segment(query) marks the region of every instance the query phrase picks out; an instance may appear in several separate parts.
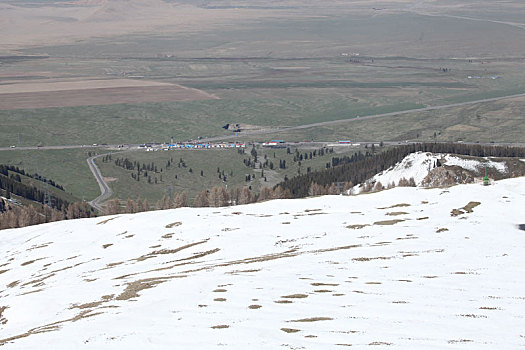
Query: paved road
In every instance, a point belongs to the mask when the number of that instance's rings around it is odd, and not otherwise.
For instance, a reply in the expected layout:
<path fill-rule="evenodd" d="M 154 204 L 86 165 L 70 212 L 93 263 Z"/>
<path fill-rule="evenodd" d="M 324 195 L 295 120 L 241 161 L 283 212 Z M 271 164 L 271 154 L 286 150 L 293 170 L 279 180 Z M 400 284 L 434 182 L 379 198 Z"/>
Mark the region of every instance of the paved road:
<path fill-rule="evenodd" d="M 52 150 L 73 149 L 91 149 L 89 148 L 95 149 L 101 147 L 109 147 L 109 145 L 98 146 L 86 145 L 53 145 L 51 146 L 33 146 L 11 147 L 0 147 L 0 151 L 13 150 L 41 150 L 39 149 L 48 150 Z M 118 145 L 112 145 L 115 147 Z"/>
<path fill-rule="evenodd" d="M 344 119 L 322 122 L 307 124 L 296 126 L 261 130 L 249 132 L 243 132 L 240 136 L 231 135 L 233 136 L 213 137 L 200 140 L 210 142 L 219 140 L 244 138 L 248 136 L 267 134 L 272 134 L 281 132 L 297 130 L 323 126 L 340 124 L 359 121 L 395 116 L 408 113 L 430 111 L 456 107 L 470 105 L 479 103 L 490 102 L 519 97 L 525 97 L 525 92 L 524 94 L 520 94 L 484 99 L 451 104 L 435 106 L 431 106 L 420 108 L 372 115 L 364 116 L 348 119 Z"/>
<path fill-rule="evenodd" d="M 387 117 L 390 117 L 409 113 L 430 111 L 463 106 L 487 102 L 491 102 L 520 97 L 525 97 L 525 93 L 478 100 L 435 106 L 431 106 L 420 108 L 379 114 L 330 121 L 320 122 L 289 127 L 273 128 L 248 132 L 244 132 L 240 135 L 231 135 L 212 137 L 199 140 L 201 142 L 210 142 L 224 140 L 244 138 L 254 135 L 273 134 L 281 132 L 333 125 Z M 36 147 L 38 146 L 10 147 L 0 147 L 0 151 L 13 150 L 36 150 L 40 149 L 45 150 L 74 149 L 107 148 L 118 149 L 120 145 L 56 145 L 54 146 L 46 146 Z M 138 147 L 138 144 L 127 144 L 124 148 L 129 150 Z"/>
<path fill-rule="evenodd" d="M 128 152 L 131 150 L 126 149 L 126 150 L 115 152 L 108 152 L 103 154 L 99 154 L 88 158 L 87 163 L 97 182 L 101 191 L 100 195 L 88 203 L 99 211 L 105 214 L 106 210 L 102 205 L 102 203 L 112 196 L 113 192 L 107 183 L 104 179 L 102 174 L 101 174 L 100 170 L 96 164 L 95 159 L 111 154 L 114 154 Z"/>
<path fill-rule="evenodd" d="M 113 192 L 104 179 L 98 167 L 95 162 L 96 158 L 106 155 L 110 153 L 106 153 L 104 154 L 96 155 L 88 158 L 87 161 L 88 165 L 96 180 L 99 186 L 101 191 L 101 195 L 100 195 L 88 203 L 100 212 L 105 213 L 105 208 L 101 206 L 101 203 L 108 199 L 113 193 Z"/>

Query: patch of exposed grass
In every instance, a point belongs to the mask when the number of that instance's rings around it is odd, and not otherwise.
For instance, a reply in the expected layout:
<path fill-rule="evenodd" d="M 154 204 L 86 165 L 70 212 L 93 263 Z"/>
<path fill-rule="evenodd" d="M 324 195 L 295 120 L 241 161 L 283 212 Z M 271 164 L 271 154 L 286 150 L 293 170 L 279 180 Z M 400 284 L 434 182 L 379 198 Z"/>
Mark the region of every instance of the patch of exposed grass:
<path fill-rule="evenodd" d="M 117 216 L 115 217 L 114 217 L 98 222 L 97 225 L 101 225 L 105 224 L 110 221 L 115 219 L 119 217 Z"/>
<path fill-rule="evenodd" d="M 388 260 L 392 258 L 393 257 L 370 257 L 372 258 L 366 257 L 359 257 L 357 258 L 352 258 L 353 261 L 363 261 L 380 260 Z"/>
<path fill-rule="evenodd" d="M 405 212 L 388 212 L 390 213 L 386 213 L 386 215 L 391 216 L 407 215 L 409 213 Z"/>
<path fill-rule="evenodd" d="M 7 285 L 8 288 L 12 288 L 16 286 L 21 282 L 17 280 L 18 281 L 14 281 L 8 284 Z"/>
<path fill-rule="evenodd" d="M 0 306 L 0 324 L 4 325 L 9 321 L 3 316 L 3 312 L 9 307 L 5 306 Z"/>
<path fill-rule="evenodd" d="M 402 219 L 395 219 L 393 220 L 387 220 L 374 222 L 373 226 L 374 225 L 394 225 L 401 222 L 406 221 Z"/>
<path fill-rule="evenodd" d="M 170 228 L 182 225 L 182 222 L 175 222 L 173 223 L 168 224 L 164 227 L 166 228 Z"/>
<path fill-rule="evenodd" d="M 367 226 L 371 226 L 368 224 L 353 224 L 355 225 L 350 225 L 346 226 L 346 228 L 351 229 L 361 229 Z"/>
<path fill-rule="evenodd" d="M 297 299 L 306 298 L 309 296 L 305 294 L 293 294 L 289 295 L 281 296 L 281 298 L 290 299 Z"/>
<path fill-rule="evenodd" d="M 468 204 L 461 208 L 457 209 L 453 209 L 451 212 L 451 216 L 455 217 L 456 216 L 462 215 L 468 213 L 472 213 L 474 208 L 480 205 L 481 204 L 480 202 L 470 201 Z"/>
<path fill-rule="evenodd" d="M 299 329 L 287 328 L 281 328 L 281 331 L 288 333 L 296 333 L 300 331 Z"/>
<path fill-rule="evenodd" d="M 466 343 L 473 342 L 473 340 L 467 339 L 459 339 L 455 340 L 448 340 L 448 343 L 451 344 Z"/>
<path fill-rule="evenodd" d="M 470 318 L 486 318 L 488 317 L 484 315 L 468 314 L 462 314 L 458 315 L 458 316 Z"/>
<path fill-rule="evenodd" d="M 311 322 L 326 321 L 333 320 L 333 318 L 329 317 L 309 317 L 311 318 L 307 318 L 292 320 L 286 322 Z"/>
<path fill-rule="evenodd" d="M 116 297 L 116 300 L 128 300 L 139 296 L 139 292 L 143 290 L 152 288 L 159 284 L 166 282 L 169 278 L 146 278 L 148 279 L 143 279 L 128 283 L 126 288 L 120 295 Z"/>
<path fill-rule="evenodd" d="M 382 207 L 377 209 L 383 210 L 385 209 L 389 209 L 401 207 L 409 207 L 410 205 L 411 204 L 403 203 L 398 203 L 400 204 L 396 204 L 388 207 Z"/>

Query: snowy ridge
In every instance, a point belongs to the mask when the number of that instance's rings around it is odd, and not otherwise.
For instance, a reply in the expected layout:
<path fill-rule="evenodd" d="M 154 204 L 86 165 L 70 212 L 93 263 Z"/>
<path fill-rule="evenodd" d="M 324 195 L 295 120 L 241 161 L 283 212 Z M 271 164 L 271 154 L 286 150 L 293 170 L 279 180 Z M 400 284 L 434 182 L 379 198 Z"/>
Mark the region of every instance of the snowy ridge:
<path fill-rule="evenodd" d="M 507 173 L 507 167 L 505 163 L 501 162 L 496 162 L 491 160 L 487 158 L 483 158 L 486 160 L 482 163 L 480 161 L 462 158 L 448 154 L 445 157 L 445 165 L 452 166 L 458 166 L 467 170 L 474 171 L 478 171 L 482 170 L 485 165 L 489 168 L 492 168 L 496 170 L 501 173 Z"/>
<path fill-rule="evenodd" d="M 371 182 L 381 182 L 385 187 L 393 182 L 397 186 L 401 178 L 409 179 L 414 178 L 416 185 L 420 185 L 423 180 L 428 174 L 429 170 L 432 169 L 434 163 L 438 160 L 442 158 L 442 154 L 434 154 L 430 153 L 416 152 L 407 156 L 400 162 L 394 166 L 380 173 L 373 177 Z"/>
<path fill-rule="evenodd" d="M 492 168 L 501 173 L 507 173 L 507 165 L 503 162 L 497 162 L 487 158 L 482 162 L 474 159 L 468 159 L 449 154 L 437 154 L 421 152 L 416 152 L 410 154 L 394 166 L 372 177 L 368 182 L 372 184 L 379 182 L 386 187 L 393 183 L 396 187 L 402 178 L 407 180 L 413 178 L 417 186 L 420 186 L 425 178 L 434 167 L 438 159 L 443 165 L 450 166 L 458 166 L 469 171 L 478 172 L 482 170 L 485 165 L 489 168 Z M 357 194 L 363 191 L 362 185 L 357 185 L 353 188 L 352 193 Z"/>
<path fill-rule="evenodd" d="M 524 346 L 525 278 L 521 272 L 525 262 L 525 233 L 517 226 L 524 223 L 525 177 L 495 182 L 494 186 L 460 185 L 445 189 L 399 188 L 358 196 L 327 196 L 296 200 L 276 200 L 258 204 L 223 208 L 180 209 L 67 221 L 2 231 L 0 239 L 0 342 L 5 349 L 74 348 L 99 349 L 264 349 L 336 349 L 350 345 L 359 349 L 422 349 L 439 348 L 484 349 L 509 349 Z"/>

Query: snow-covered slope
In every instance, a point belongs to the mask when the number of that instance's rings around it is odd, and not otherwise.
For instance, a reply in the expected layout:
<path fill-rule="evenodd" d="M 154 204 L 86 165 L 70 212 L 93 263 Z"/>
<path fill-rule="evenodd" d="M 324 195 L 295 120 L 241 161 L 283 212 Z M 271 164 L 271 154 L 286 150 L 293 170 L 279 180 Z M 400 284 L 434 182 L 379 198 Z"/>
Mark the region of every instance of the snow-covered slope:
<path fill-rule="evenodd" d="M 277 200 L 259 204 L 224 208 L 181 209 L 60 222 L 0 232 L 0 343 L 7 349 L 214 349 L 336 349 L 351 345 L 355 348 L 441 349 L 446 348 L 477 349 L 513 349 L 525 346 L 525 232 L 518 227 L 525 222 L 525 177 L 495 182 L 493 186 L 461 185 L 445 189 L 400 188 L 358 196 L 328 196 L 297 200 Z"/>
<path fill-rule="evenodd" d="M 500 162 L 485 158 L 481 161 L 480 158 L 474 159 L 468 159 L 470 157 L 445 154 L 422 152 L 416 152 L 410 154 L 394 166 L 372 177 L 368 182 L 372 185 L 380 182 L 385 188 L 393 183 L 396 187 L 402 178 L 408 180 L 412 178 L 417 186 L 421 185 L 429 173 L 436 166 L 437 160 L 447 167 L 457 166 L 471 172 L 478 173 L 482 170 L 485 165 L 489 168 L 503 174 L 507 172 L 507 168 L 505 162 Z M 363 191 L 363 187 L 361 184 L 355 186 L 352 191 L 353 194 L 357 194 Z"/>

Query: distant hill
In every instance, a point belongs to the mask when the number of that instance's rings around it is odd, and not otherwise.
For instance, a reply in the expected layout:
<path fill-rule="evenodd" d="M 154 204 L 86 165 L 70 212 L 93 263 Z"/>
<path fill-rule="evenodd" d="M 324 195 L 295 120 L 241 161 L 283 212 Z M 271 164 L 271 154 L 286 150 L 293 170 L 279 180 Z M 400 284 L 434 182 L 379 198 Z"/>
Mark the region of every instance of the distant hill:
<path fill-rule="evenodd" d="M 19 168 L 14 166 L 0 165 L 0 229 L 15 227 L 20 227 L 53 221 L 61 220 L 68 218 L 89 217 L 95 214 L 94 210 L 81 200 L 66 192 L 63 186 L 37 174 L 30 174 Z"/>

